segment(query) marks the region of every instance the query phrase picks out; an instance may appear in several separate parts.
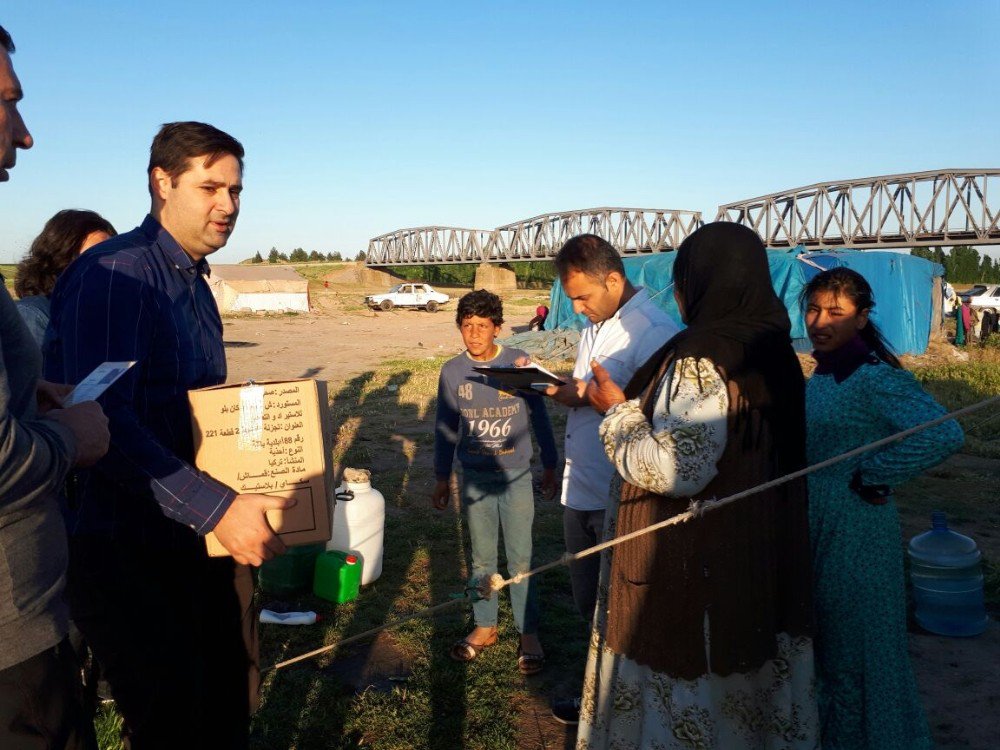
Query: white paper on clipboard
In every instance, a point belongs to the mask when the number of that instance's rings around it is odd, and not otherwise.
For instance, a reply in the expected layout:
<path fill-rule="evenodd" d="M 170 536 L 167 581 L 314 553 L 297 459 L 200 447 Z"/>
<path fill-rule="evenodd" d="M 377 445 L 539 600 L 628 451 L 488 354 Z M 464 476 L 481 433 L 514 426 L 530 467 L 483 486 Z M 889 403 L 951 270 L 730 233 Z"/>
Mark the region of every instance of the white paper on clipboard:
<path fill-rule="evenodd" d="M 133 366 L 137 361 L 126 361 L 122 362 L 105 362 L 99 365 L 70 392 L 63 400 L 63 408 L 69 407 L 82 402 L 95 400 L 112 384 Z"/>

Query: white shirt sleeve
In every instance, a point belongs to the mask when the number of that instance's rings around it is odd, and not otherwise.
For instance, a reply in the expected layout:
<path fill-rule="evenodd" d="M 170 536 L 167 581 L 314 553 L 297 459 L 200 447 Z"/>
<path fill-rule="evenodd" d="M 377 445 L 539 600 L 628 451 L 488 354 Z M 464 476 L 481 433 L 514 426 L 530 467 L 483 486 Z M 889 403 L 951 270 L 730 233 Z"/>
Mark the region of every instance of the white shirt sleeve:
<path fill-rule="evenodd" d="M 632 484 L 662 495 L 686 497 L 699 493 L 717 474 L 717 464 L 726 445 L 729 398 L 725 383 L 711 360 L 687 358 L 673 364 L 658 387 L 651 425 L 640 409 L 638 398 L 621 404 L 608 411 L 600 427 L 600 434 L 607 455 L 623 478 Z"/>

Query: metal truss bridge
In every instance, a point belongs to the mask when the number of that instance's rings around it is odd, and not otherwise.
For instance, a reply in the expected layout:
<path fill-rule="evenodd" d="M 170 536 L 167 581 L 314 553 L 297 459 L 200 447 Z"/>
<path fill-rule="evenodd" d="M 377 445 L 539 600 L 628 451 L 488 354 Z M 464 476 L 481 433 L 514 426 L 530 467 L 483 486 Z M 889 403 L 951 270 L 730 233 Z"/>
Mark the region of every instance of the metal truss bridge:
<path fill-rule="evenodd" d="M 804 246 L 811 249 L 846 247 L 866 249 L 966 244 L 1000 244 L 1000 169 L 955 170 L 921 172 L 821 183 L 719 206 L 717 220 L 739 222 L 757 231 L 768 247 Z M 565 241 L 580 233 L 595 233 L 610 242 L 624 256 L 673 250 L 703 222 L 699 211 L 627 208 L 594 208 L 539 216 L 488 230 L 432 226 L 398 230 L 370 240 L 365 264 L 374 267 L 417 264 L 498 263 L 552 259 Z"/>
<path fill-rule="evenodd" d="M 365 261 L 368 266 L 385 266 L 414 264 L 501 263 L 551 259 L 568 239 L 582 233 L 596 234 L 607 240 L 623 255 L 660 252 L 674 249 L 702 223 L 701 212 L 678 210 L 624 208 L 595 208 L 568 212 L 546 214 L 488 230 L 450 227 L 424 227 L 399 230 L 371 239 Z"/>
<path fill-rule="evenodd" d="M 862 248 L 904 248 L 920 246 L 968 244 L 1000 244 L 1000 170 L 963 170 L 956 169 L 912 173 L 817 184 L 720 206 L 716 219 L 741 223 L 758 232 L 768 247 L 791 247 L 802 245 L 814 249 L 839 247 Z"/>

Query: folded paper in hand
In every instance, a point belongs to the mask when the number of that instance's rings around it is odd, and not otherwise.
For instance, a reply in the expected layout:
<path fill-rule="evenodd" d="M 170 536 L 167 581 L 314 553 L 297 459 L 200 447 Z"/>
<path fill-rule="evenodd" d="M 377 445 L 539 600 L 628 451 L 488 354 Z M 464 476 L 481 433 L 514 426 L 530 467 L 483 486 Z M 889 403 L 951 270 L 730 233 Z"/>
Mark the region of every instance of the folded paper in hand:
<path fill-rule="evenodd" d="M 136 361 L 124 361 L 122 362 L 105 362 L 99 365 L 71 391 L 68 395 L 63 398 L 62 407 L 66 408 L 85 401 L 95 400 L 112 384 L 134 365 Z"/>

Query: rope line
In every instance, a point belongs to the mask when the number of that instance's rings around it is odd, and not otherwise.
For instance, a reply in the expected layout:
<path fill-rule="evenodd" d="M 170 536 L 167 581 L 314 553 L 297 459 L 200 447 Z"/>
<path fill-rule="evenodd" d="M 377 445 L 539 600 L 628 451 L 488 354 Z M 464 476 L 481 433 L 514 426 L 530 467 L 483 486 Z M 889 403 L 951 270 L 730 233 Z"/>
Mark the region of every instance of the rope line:
<path fill-rule="evenodd" d="M 453 606 L 458 603 L 463 603 L 470 598 L 468 593 L 455 599 L 421 610 L 347 638 L 340 640 L 336 644 L 328 645 L 286 660 L 276 663 L 270 667 L 261 669 L 262 674 L 272 669 L 277 670 L 290 665 L 313 657 L 350 643 L 361 640 L 389 628 L 395 627 L 409 621 L 434 614 Z"/>
<path fill-rule="evenodd" d="M 555 560 L 506 579 L 496 574 L 480 584 L 479 595 L 486 598 L 512 584 L 521 582 L 535 575 L 598 553 L 628 541 L 673 525 L 682 523 L 747 497 L 779 486 L 908 437 L 922 431 L 995 404 L 1000 404 L 1000 394 L 949 413 L 937 418 L 851 450 L 821 462 L 721 499 L 708 501 L 663 521 L 601 543 L 573 554 L 567 553 Z M 325 653 L 418 618 L 426 617 L 460 603 L 474 600 L 467 588 L 465 593 L 449 601 L 413 613 L 342 640 L 262 669 L 262 673 L 283 668 L 290 665 Z"/>

